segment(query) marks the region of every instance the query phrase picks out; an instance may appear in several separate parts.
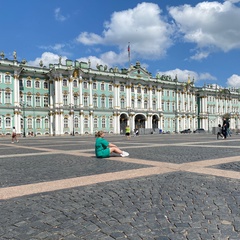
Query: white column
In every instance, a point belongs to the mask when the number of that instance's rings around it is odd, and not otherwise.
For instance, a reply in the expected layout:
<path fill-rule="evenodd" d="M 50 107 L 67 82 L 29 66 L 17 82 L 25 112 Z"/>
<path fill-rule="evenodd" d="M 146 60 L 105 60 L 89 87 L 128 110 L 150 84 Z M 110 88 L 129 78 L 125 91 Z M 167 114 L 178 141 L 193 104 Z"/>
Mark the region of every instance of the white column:
<path fill-rule="evenodd" d="M 93 81 L 92 83 L 92 78 L 90 78 L 89 83 L 89 98 L 90 96 L 89 104 L 90 108 L 93 108 L 93 96 L 92 93 L 93 95 L 92 91 L 92 87 L 93 83 L 92 85 Z"/>
<path fill-rule="evenodd" d="M 115 84 L 114 87 L 114 107 L 115 109 L 119 109 L 120 107 L 120 103 L 119 88 L 119 84 Z"/>
<path fill-rule="evenodd" d="M 74 104 L 73 87 L 73 81 L 72 76 L 69 76 L 69 104 Z"/>
<path fill-rule="evenodd" d="M 126 101 L 127 105 L 126 106 L 127 108 L 131 108 L 131 86 L 130 85 L 126 85 Z"/>
<path fill-rule="evenodd" d="M 175 102 L 176 106 L 175 107 L 177 111 L 179 111 L 178 106 L 178 100 L 179 102 L 178 95 L 178 91 L 176 91 L 176 104 Z"/>
<path fill-rule="evenodd" d="M 144 109 L 144 100 L 145 102 L 144 95 L 144 90 L 141 86 L 141 100 L 142 98 L 141 105 L 141 109 Z"/>
<path fill-rule="evenodd" d="M 162 111 L 162 89 L 157 89 L 158 97 L 157 105 L 157 109 L 160 111 Z"/>
<path fill-rule="evenodd" d="M 152 87 L 150 86 L 148 90 L 149 92 L 149 106 L 148 106 L 151 111 L 152 109 Z"/>
<path fill-rule="evenodd" d="M 84 134 L 84 114 L 83 110 L 81 110 L 80 115 L 80 134 Z"/>
<path fill-rule="evenodd" d="M 137 93 L 137 88 L 134 88 L 134 102 L 135 108 L 138 108 Z"/>
<path fill-rule="evenodd" d="M 62 108 L 63 104 L 63 89 L 62 91 L 63 80 L 62 75 L 59 79 L 59 93 L 58 91 L 59 97 L 59 106 L 61 106 Z"/>
<path fill-rule="evenodd" d="M 89 117 L 90 115 L 90 134 L 93 134 L 93 113 L 90 109 Z"/>
<path fill-rule="evenodd" d="M 80 77 L 79 84 L 79 104 L 80 108 L 83 107 L 83 96 L 82 92 L 83 86 L 83 82 L 81 78 Z M 81 122 L 82 124 L 82 121 Z"/>
<path fill-rule="evenodd" d="M 179 116 L 177 116 L 175 120 L 176 128 L 176 132 L 179 132 Z"/>
<path fill-rule="evenodd" d="M 120 115 L 121 114 L 117 113 L 116 120 L 116 133 L 119 134 L 120 134 Z"/>
<path fill-rule="evenodd" d="M 196 103 L 195 98 L 195 94 L 192 94 L 192 102 L 193 106 L 191 107 L 193 107 L 192 112 L 196 113 L 195 110 L 195 105 Z"/>

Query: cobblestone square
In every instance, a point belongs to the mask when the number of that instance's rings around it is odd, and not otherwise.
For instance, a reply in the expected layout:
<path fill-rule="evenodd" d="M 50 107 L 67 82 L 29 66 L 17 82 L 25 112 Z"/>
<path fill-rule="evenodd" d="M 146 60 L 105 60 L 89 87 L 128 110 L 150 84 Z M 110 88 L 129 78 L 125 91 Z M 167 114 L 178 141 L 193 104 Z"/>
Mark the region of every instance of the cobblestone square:
<path fill-rule="evenodd" d="M 5 138 L 0 138 L 0 208 L 1 212 L 0 223 L 0 239 L 33 240 L 71 240 L 76 239 L 91 240 L 121 240 L 126 239 L 133 240 L 199 240 L 240 240 L 240 135 L 234 135 L 226 140 L 217 140 L 215 135 L 209 134 L 155 134 L 133 137 L 128 140 L 123 136 L 110 135 L 105 137 L 111 142 L 130 153 L 129 157 L 122 158 L 116 155 L 107 159 L 96 159 L 94 153 L 94 136 L 44 137 L 21 138 L 19 143 L 11 144 L 11 139 Z"/>

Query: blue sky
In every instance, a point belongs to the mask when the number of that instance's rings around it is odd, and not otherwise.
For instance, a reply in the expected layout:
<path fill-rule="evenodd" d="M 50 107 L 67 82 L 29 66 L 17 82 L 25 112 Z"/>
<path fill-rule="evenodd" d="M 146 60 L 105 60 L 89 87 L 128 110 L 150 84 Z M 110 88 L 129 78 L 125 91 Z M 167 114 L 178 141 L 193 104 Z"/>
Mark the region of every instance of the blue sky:
<path fill-rule="evenodd" d="M 130 41 L 130 63 L 135 64 L 137 60 L 155 77 L 157 73 L 170 75 L 173 77 L 177 74 L 179 81 L 187 81 L 188 77 L 194 78 L 196 86 L 202 86 L 206 84 L 215 84 L 225 87 L 240 87 L 240 0 L 212 1 L 183 0 L 158 0 L 148 1 L 126 0 L 72 0 L 68 1 L 58 0 L 26 1 L 7 0 L 0 0 L 1 17 L 0 26 L 1 31 L 0 44 L 0 51 L 4 51 L 5 55 L 8 59 L 13 59 L 13 51 L 17 51 L 17 60 L 27 59 L 28 64 L 38 66 L 41 59 L 46 67 L 51 63 L 58 63 L 59 58 L 83 61 L 90 59 L 94 69 L 97 64 L 102 64 L 110 67 L 129 68 L 128 45 Z"/>

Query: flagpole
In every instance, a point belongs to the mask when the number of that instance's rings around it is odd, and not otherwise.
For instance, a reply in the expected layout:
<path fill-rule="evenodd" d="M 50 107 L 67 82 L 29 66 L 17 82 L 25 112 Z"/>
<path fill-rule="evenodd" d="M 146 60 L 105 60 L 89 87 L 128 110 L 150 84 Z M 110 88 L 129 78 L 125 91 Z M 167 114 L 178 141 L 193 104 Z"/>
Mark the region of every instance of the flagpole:
<path fill-rule="evenodd" d="M 131 58 L 130 53 L 130 42 L 128 42 L 128 54 L 129 66 L 130 68 L 130 56 Z"/>

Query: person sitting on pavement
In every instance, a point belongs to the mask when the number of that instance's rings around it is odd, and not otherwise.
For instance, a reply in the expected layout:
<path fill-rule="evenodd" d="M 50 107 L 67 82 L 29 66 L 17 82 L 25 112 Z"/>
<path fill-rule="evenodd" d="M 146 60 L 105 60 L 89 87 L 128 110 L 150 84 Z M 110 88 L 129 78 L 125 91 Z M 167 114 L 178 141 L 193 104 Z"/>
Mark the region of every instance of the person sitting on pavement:
<path fill-rule="evenodd" d="M 119 154 L 121 157 L 125 157 L 129 156 L 129 153 L 126 152 L 121 150 L 115 145 L 111 143 L 109 143 L 105 138 L 104 140 L 104 135 L 105 135 L 103 131 L 98 131 L 95 136 L 96 136 L 95 149 L 95 153 L 97 158 L 106 158 L 110 157 L 110 154 L 113 153 Z"/>

